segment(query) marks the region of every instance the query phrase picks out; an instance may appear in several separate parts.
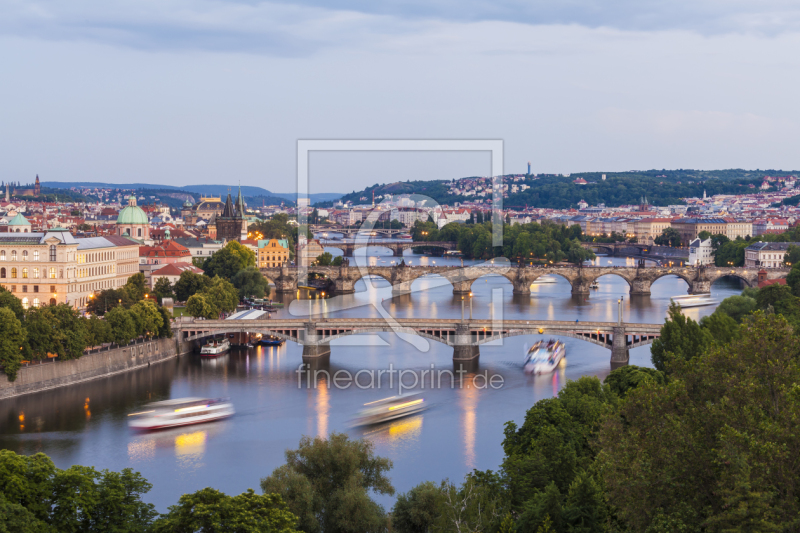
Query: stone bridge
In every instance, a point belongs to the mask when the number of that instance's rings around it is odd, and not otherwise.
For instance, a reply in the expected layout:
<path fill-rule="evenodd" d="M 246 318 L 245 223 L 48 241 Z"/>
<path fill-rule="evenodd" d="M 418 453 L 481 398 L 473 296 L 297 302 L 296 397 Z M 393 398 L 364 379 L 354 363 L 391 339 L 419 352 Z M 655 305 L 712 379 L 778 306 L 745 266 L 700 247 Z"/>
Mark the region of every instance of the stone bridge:
<path fill-rule="evenodd" d="M 308 226 L 313 233 L 320 233 L 329 232 L 340 233 L 348 237 L 354 237 L 360 234 L 361 236 L 371 235 L 375 235 L 389 238 L 401 234 L 409 233 L 408 228 L 400 229 L 388 229 L 374 228 L 368 229 L 367 227 L 359 228 L 347 228 L 338 224 L 328 225 L 312 225 Z"/>
<path fill-rule="evenodd" d="M 325 241 L 320 243 L 325 248 L 335 248 L 343 250 L 345 256 L 353 256 L 356 249 L 368 247 L 381 247 L 389 249 L 393 252 L 393 256 L 402 256 L 404 251 L 409 249 L 427 247 L 448 250 L 456 250 L 457 244 L 453 242 L 419 242 L 405 241 L 389 242 L 379 241 L 357 242 L 337 242 Z"/>
<path fill-rule="evenodd" d="M 634 324 L 598 322 L 542 321 L 507 320 L 501 321 L 483 320 L 431 319 L 332 318 L 298 319 L 236 320 L 201 320 L 183 321 L 173 328 L 181 341 L 186 342 L 198 341 L 206 337 L 223 334 L 254 334 L 271 335 L 303 345 L 303 359 L 311 359 L 328 356 L 331 352 L 330 341 L 354 334 L 385 332 L 412 334 L 453 347 L 453 361 L 477 361 L 480 354 L 480 345 L 505 338 L 522 335 L 550 335 L 574 338 L 602 346 L 611 350 L 611 366 L 628 364 L 630 348 L 647 345 L 660 336 L 661 324 Z"/>
<path fill-rule="evenodd" d="M 352 266 L 345 265 L 338 267 L 310 267 L 305 270 L 287 266 L 261 269 L 262 274 L 273 283 L 278 293 L 294 293 L 298 288 L 298 280 L 303 278 L 306 273 L 316 273 L 330 280 L 334 293 L 341 294 L 353 293 L 356 282 L 363 278 L 374 276 L 390 281 L 395 295 L 410 293 L 413 281 L 423 276 L 438 275 L 450 281 L 455 295 L 470 294 L 472 284 L 480 277 L 490 275 L 503 276 L 513 285 L 513 294 L 528 295 L 533 282 L 542 275 L 559 276 L 570 282 L 572 294 L 579 295 L 589 294 L 592 283 L 602 276 L 611 275 L 620 277 L 628 283 L 631 295 L 650 295 L 652 283 L 665 276 L 677 276 L 687 282 L 690 294 L 709 293 L 714 282 L 723 277 L 730 276 L 740 279 L 748 286 L 757 286 L 759 279 L 759 269 L 742 267 L 725 268 L 711 267 L 599 267 L 559 266 L 545 267 L 475 266 Z M 763 275 L 767 279 L 786 278 L 790 268 L 767 269 Z"/>

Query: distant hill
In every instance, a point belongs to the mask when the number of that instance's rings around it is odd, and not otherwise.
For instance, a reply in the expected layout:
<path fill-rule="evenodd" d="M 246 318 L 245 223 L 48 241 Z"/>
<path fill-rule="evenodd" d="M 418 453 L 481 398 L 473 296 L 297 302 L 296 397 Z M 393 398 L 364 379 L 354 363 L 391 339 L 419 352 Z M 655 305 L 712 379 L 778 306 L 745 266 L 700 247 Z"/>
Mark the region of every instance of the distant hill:
<path fill-rule="evenodd" d="M 195 195 L 201 194 L 211 196 L 218 196 L 224 198 L 229 191 L 235 197 L 239 186 L 219 185 L 196 185 L 172 186 L 163 184 L 129 183 L 118 184 L 95 182 L 41 182 L 52 188 L 68 189 L 73 187 L 98 188 L 110 188 L 132 190 L 156 189 L 160 190 L 173 189 Z M 263 200 L 266 205 L 278 204 L 284 201 L 289 205 L 295 205 L 297 193 L 274 193 L 266 189 L 259 187 L 243 185 L 241 189 L 246 201 L 252 197 L 252 205 L 260 205 Z M 334 200 L 340 198 L 343 194 L 335 193 L 320 193 L 309 195 L 312 203 Z"/>

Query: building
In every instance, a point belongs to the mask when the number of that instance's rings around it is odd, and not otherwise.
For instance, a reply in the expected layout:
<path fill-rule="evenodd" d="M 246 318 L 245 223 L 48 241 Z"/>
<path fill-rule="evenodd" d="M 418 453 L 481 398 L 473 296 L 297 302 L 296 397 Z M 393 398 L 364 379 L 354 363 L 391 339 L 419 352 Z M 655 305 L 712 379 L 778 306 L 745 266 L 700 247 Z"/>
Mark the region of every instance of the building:
<path fill-rule="evenodd" d="M 714 260 L 712 242 L 710 238 L 703 240 L 698 238 L 689 243 L 689 259 L 686 265 L 697 266 L 713 264 Z"/>
<path fill-rule="evenodd" d="M 209 221 L 213 217 L 222 214 L 225 204 L 219 197 L 201 197 L 199 202 L 193 205 L 188 199 L 183 205 L 181 212 L 181 216 L 184 220 L 187 226 L 191 226 L 196 225 L 199 220 Z"/>
<path fill-rule="evenodd" d="M 644 218 L 633 222 L 633 232 L 638 244 L 653 245 L 655 239 L 662 234 L 664 230 L 671 227 L 672 223 L 672 218 Z"/>
<path fill-rule="evenodd" d="M 750 245 L 745 250 L 745 267 L 750 268 L 760 267 L 761 268 L 779 268 L 784 267 L 783 262 L 789 246 L 800 246 L 800 243 L 792 242 L 759 242 Z"/>
<path fill-rule="evenodd" d="M 258 264 L 259 268 L 280 267 L 289 262 L 290 253 L 288 240 L 282 239 L 271 239 L 267 240 L 258 240 Z"/>
<path fill-rule="evenodd" d="M 727 226 L 728 222 L 722 218 L 682 218 L 673 220 L 671 226 L 680 233 L 682 246 L 688 246 L 690 242 L 697 238 L 700 232 L 706 231 L 712 235 L 727 235 Z"/>
<path fill-rule="evenodd" d="M 192 264 L 192 255 L 190 251 L 187 247 L 175 242 L 169 238 L 169 231 L 163 242 L 152 246 L 139 246 L 139 265 L 160 265 L 176 263 Z"/>
<path fill-rule="evenodd" d="M 296 260 L 297 266 L 304 267 L 310 266 L 318 257 L 324 253 L 324 249 L 318 240 L 314 239 L 306 241 L 302 235 L 297 245 Z"/>
<path fill-rule="evenodd" d="M 76 239 L 65 228 L 54 228 L 46 232 L 21 234 L 15 233 L 0 234 L 0 284 L 20 299 L 25 308 L 49 304 L 66 303 L 78 309 L 83 308 L 95 292 L 110 288 L 118 288 L 124 285 L 130 276 L 138 272 L 138 253 L 139 243 L 125 237 L 111 236 Z"/>
<path fill-rule="evenodd" d="M 203 270 L 187 263 L 173 263 L 164 265 L 159 268 L 150 272 L 149 281 L 148 281 L 150 289 L 152 290 L 159 279 L 166 277 L 173 286 L 179 279 L 181 274 L 185 271 L 189 271 L 198 274 L 203 274 Z"/>
<path fill-rule="evenodd" d="M 193 259 L 196 258 L 200 260 L 204 260 L 223 248 L 224 242 L 206 237 L 193 238 L 191 237 L 177 237 L 172 239 L 175 242 L 187 248 L 190 252 Z"/>
<path fill-rule="evenodd" d="M 137 201 L 135 196 L 131 195 L 128 200 L 128 205 L 120 211 L 116 221 L 116 232 L 118 236 L 126 236 L 143 241 L 149 240 L 149 236 L 150 227 L 148 218 L 144 210 L 137 206 Z"/>
<path fill-rule="evenodd" d="M 7 229 L 6 231 L 10 233 L 30 233 L 32 228 L 30 223 L 21 213 L 17 213 L 13 218 L 11 218 L 5 226 Z"/>
<path fill-rule="evenodd" d="M 239 241 L 247 239 L 247 222 L 244 217 L 245 211 L 245 206 L 240 189 L 234 206 L 230 193 L 228 194 L 222 214 L 215 217 L 216 231 L 216 238 L 227 241 Z"/>
<path fill-rule="evenodd" d="M 752 235 L 756 236 L 764 234 L 778 234 L 783 233 L 788 230 L 789 224 L 787 219 L 763 219 L 761 220 L 756 220 L 753 224 L 753 231 Z"/>
<path fill-rule="evenodd" d="M 726 218 L 727 224 L 726 236 L 731 240 L 736 240 L 739 236 L 743 239 L 754 236 L 753 222 L 742 221 L 731 218 Z"/>

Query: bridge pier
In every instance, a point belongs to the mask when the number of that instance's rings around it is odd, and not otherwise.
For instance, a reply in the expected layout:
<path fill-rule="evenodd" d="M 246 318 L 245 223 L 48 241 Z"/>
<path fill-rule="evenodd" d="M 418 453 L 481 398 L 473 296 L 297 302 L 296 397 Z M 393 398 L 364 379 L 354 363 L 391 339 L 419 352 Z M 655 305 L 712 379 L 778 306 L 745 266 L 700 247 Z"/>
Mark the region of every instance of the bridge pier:
<path fill-rule="evenodd" d="M 335 294 L 350 294 L 355 292 L 354 286 L 355 282 L 345 277 L 341 277 L 333 280 L 335 286 L 334 291 Z"/>
<path fill-rule="evenodd" d="M 530 281 L 526 279 L 518 279 L 513 283 L 513 288 L 512 295 L 531 295 Z M 522 276 L 519 277 L 522 278 Z"/>
<path fill-rule="evenodd" d="M 591 289 L 590 287 L 593 281 L 582 278 L 578 278 L 571 282 L 571 291 L 572 295 L 587 295 L 591 293 Z"/>
<path fill-rule="evenodd" d="M 317 359 L 317 358 L 329 356 L 331 352 L 329 344 L 322 343 L 318 344 L 303 344 L 303 348 L 302 357 L 304 359 Z"/>
<path fill-rule="evenodd" d="M 639 278 L 635 278 L 631 284 L 630 291 L 630 295 L 651 295 L 651 289 L 652 281 L 647 279 Z"/>
<path fill-rule="evenodd" d="M 621 366 L 625 366 L 629 364 L 629 349 L 627 346 L 627 338 L 624 326 L 615 326 L 613 329 L 611 364 L 612 369 L 617 368 Z"/>
<path fill-rule="evenodd" d="M 691 283 L 691 286 L 689 292 L 691 294 L 703 294 L 711 292 L 711 281 L 701 280 L 696 280 Z"/>
<path fill-rule="evenodd" d="M 406 295 L 411 293 L 411 289 L 412 281 L 400 281 L 392 284 L 392 296 Z"/>
<path fill-rule="evenodd" d="M 453 285 L 453 294 L 459 296 L 463 295 L 467 295 L 471 292 L 471 288 L 473 280 L 465 280 L 461 281 L 452 281 Z"/>
<path fill-rule="evenodd" d="M 472 345 L 473 340 L 469 326 L 462 324 L 456 326 L 454 343 L 453 358 L 453 362 L 468 361 L 477 361 L 480 355 L 479 345 Z"/>

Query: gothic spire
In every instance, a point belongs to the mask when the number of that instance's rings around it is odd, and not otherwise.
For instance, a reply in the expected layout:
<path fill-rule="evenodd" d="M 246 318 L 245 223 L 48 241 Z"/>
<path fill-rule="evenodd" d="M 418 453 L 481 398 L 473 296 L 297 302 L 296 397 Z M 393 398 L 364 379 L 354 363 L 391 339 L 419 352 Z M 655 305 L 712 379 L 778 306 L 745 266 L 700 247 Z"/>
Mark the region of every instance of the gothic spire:
<path fill-rule="evenodd" d="M 234 218 L 235 212 L 232 200 L 230 193 L 228 193 L 224 209 L 221 217 L 226 218 Z"/>
<path fill-rule="evenodd" d="M 239 185 L 235 208 L 236 208 L 236 213 L 239 218 L 243 218 L 245 213 L 245 207 L 243 199 L 241 192 L 241 186 Z"/>

